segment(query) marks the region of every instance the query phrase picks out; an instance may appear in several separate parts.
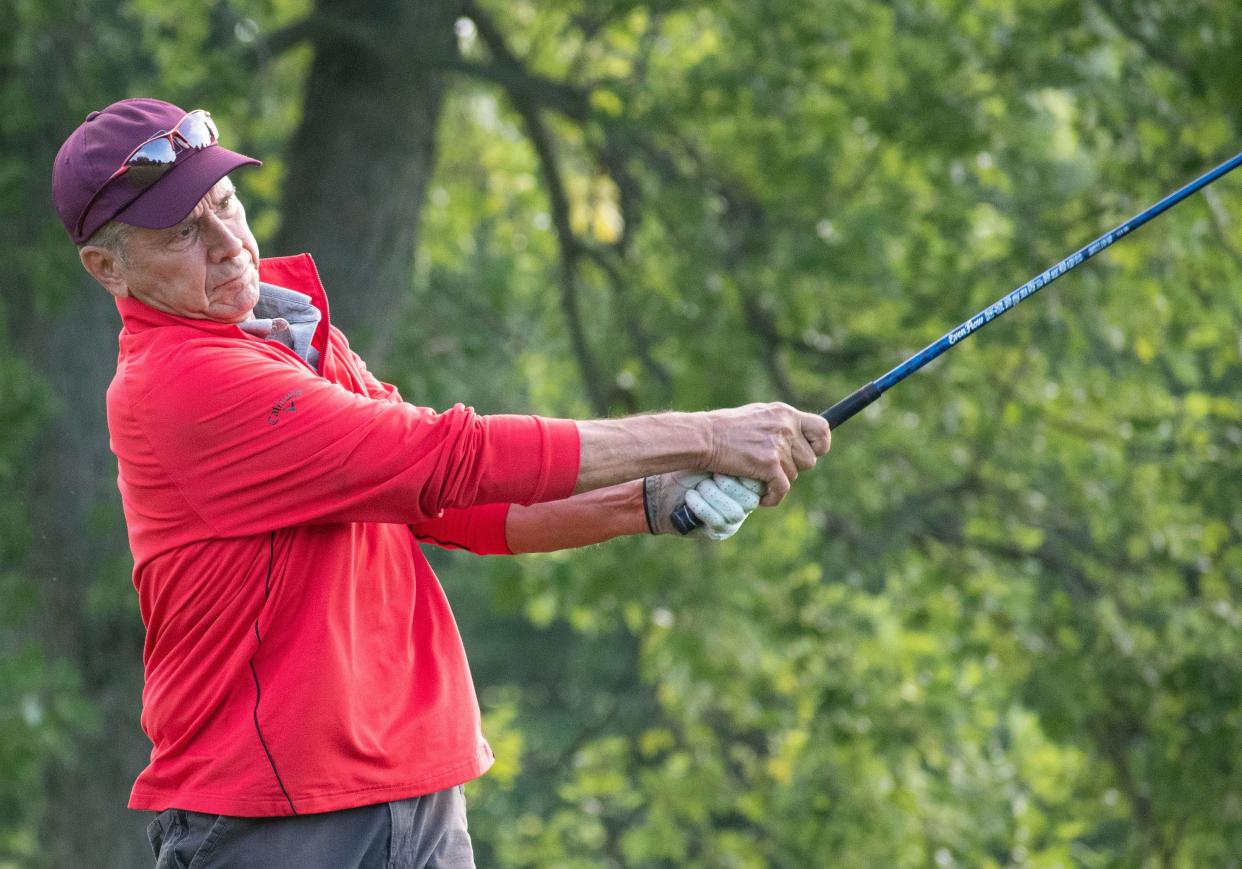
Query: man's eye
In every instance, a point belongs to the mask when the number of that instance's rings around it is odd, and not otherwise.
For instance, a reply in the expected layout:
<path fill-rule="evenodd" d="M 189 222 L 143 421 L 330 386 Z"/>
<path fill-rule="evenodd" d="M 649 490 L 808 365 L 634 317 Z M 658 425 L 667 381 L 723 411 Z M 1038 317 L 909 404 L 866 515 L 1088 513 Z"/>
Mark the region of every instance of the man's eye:
<path fill-rule="evenodd" d="M 226 211 L 230 209 L 234 200 L 232 194 L 229 194 L 222 199 L 218 207 L 218 211 Z"/>

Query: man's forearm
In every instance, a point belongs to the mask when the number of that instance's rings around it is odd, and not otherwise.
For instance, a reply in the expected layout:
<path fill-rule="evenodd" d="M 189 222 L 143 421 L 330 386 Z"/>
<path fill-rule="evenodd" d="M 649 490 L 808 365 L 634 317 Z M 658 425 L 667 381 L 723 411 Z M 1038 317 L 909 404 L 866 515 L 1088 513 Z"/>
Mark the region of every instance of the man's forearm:
<path fill-rule="evenodd" d="M 582 421 L 578 423 L 580 443 L 580 469 L 575 493 L 580 493 L 655 474 L 684 469 L 705 467 L 712 448 L 710 420 L 706 414 L 671 412 L 612 420 Z"/>
<path fill-rule="evenodd" d="M 803 412 L 782 403 L 766 403 L 698 413 L 666 413 L 617 419 L 578 422 L 580 461 L 575 494 L 670 471 L 697 470 L 716 472 L 758 481 L 767 487 L 760 504 L 771 507 L 781 502 L 799 471 L 814 467 L 817 457 L 829 451 L 831 433 L 824 417 Z"/>
<path fill-rule="evenodd" d="M 643 506 L 642 480 L 632 480 L 621 484 L 598 489 L 558 501 L 545 502 L 527 506 L 515 504 L 510 507 L 506 520 L 505 535 L 510 550 L 515 553 L 546 552 L 592 545 L 620 536 L 649 533 Z"/>

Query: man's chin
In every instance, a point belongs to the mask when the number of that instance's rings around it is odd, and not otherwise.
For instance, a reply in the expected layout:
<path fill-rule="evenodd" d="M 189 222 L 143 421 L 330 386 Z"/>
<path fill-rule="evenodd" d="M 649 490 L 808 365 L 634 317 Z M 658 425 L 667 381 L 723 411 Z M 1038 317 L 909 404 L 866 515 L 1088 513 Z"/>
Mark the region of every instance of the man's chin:
<path fill-rule="evenodd" d="M 247 282 L 235 289 L 228 283 L 217 289 L 217 295 L 225 297 L 214 299 L 208 309 L 208 317 L 216 322 L 229 323 L 239 323 L 253 318 L 253 310 L 259 299 L 257 281 Z M 229 289 L 234 289 L 234 294 L 229 293 Z"/>

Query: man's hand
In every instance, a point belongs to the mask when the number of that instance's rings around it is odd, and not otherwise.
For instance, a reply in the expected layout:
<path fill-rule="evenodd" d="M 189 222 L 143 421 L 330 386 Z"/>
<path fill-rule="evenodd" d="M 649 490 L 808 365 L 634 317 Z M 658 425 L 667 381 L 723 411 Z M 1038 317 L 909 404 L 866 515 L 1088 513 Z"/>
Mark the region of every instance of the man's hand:
<path fill-rule="evenodd" d="M 699 472 L 682 471 L 648 477 L 643 480 L 644 509 L 651 534 L 679 534 L 670 521 L 671 512 L 684 502 L 702 524 L 690 536 L 706 536 L 713 540 L 724 540 L 736 533 L 747 516 L 758 506 L 764 485 L 756 480 L 721 474 L 711 475 Z"/>
<path fill-rule="evenodd" d="M 831 444 L 831 432 L 825 419 L 820 415 L 804 412 L 782 403 L 749 404 L 738 408 L 714 411 L 707 414 L 711 423 L 712 443 L 706 467 L 717 472 L 762 481 L 767 490 L 760 503 L 764 506 L 775 506 L 782 501 L 799 472 L 814 467 L 818 457 L 828 452 Z"/>

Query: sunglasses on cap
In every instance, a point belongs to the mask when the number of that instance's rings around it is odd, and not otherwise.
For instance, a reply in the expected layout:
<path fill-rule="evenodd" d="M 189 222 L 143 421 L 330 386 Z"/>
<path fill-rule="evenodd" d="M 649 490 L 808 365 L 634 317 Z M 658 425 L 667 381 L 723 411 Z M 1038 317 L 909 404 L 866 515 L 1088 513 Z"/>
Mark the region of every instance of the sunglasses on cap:
<path fill-rule="evenodd" d="M 169 131 L 161 131 L 134 148 L 114 173 L 99 186 L 80 213 L 75 230 L 80 234 L 86 217 L 94 203 L 108 185 L 123 175 L 132 187 L 140 190 L 151 186 L 172 168 L 179 154 L 189 150 L 199 150 L 218 143 L 218 131 L 207 110 L 197 109 L 189 112 Z"/>

